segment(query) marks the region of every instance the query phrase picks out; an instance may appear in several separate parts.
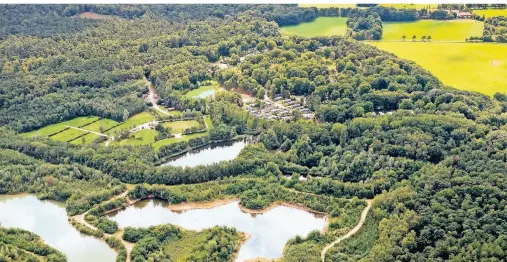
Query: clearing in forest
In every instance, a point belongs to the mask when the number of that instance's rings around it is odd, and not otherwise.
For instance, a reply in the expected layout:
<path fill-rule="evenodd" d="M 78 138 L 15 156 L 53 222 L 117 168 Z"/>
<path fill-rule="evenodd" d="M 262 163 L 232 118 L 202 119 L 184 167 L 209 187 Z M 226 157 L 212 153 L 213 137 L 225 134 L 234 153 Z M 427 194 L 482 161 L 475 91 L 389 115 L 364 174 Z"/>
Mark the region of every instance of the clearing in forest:
<path fill-rule="evenodd" d="M 68 129 L 53 136 L 51 136 L 51 139 L 58 141 L 66 142 L 76 138 L 81 135 L 85 134 L 86 132 L 77 129 L 71 128 Z"/>
<path fill-rule="evenodd" d="M 82 126 L 97 120 L 99 117 L 92 116 L 89 116 L 85 117 L 78 117 L 62 122 L 59 123 L 46 126 L 39 129 L 24 133 L 20 135 L 26 137 L 41 136 L 49 136 L 56 133 L 61 131 L 67 128 L 67 126 L 72 126 L 77 127 Z"/>
<path fill-rule="evenodd" d="M 487 43 L 446 43 L 400 42 L 370 42 L 369 44 L 373 45 L 383 50 L 393 53 L 402 58 L 414 61 L 419 65 L 428 70 L 437 77 L 445 84 L 460 89 L 479 92 L 491 96 L 496 92 L 507 92 L 507 45 L 503 44 Z"/>
<path fill-rule="evenodd" d="M 91 131 L 100 132 L 102 133 L 103 131 L 108 129 L 118 124 L 118 122 L 110 119 L 102 119 L 98 121 L 97 121 L 85 126 L 81 127 L 83 129 L 89 130 Z"/>
<path fill-rule="evenodd" d="M 175 134 L 182 133 L 184 129 L 192 127 L 199 127 L 199 123 L 195 120 L 188 120 L 186 121 L 179 121 L 167 122 L 163 123 L 163 126 L 167 127 L 172 129 L 172 133 Z"/>
<path fill-rule="evenodd" d="M 118 132 L 124 129 L 130 130 L 131 129 L 136 126 L 157 120 L 156 117 L 148 112 L 141 112 L 128 118 L 125 122 L 118 126 L 106 132 L 106 134 L 111 134 L 115 132 Z"/>
<path fill-rule="evenodd" d="M 191 90 L 184 96 L 191 98 L 205 98 L 214 95 L 216 90 L 217 84 L 215 81 L 214 81 L 205 84 L 196 89 Z"/>
<path fill-rule="evenodd" d="M 506 16 L 507 18 L 507 9 L 486 9 L 482 10 L 474 10 L 473 13 L 474 14 L 481 16 L 484 15 L 485 17 L 486 18 L 498 16 Z"/>
<path fill-rule="evenodd" d="M 405 41 L 412 41 L 412 37 L 416 35 L 416 41 L 420 41 L 422 36 L 431 36 L 432 41 L 453 41 L 464 42 L 466 38 L 473 36 L 482 36 L 484 27 L 484 23 L 480 21 L 469 19 L 461 19 L 457 20 L 420 20 L 413 22 L 383 22 L 383 33 L 382 40 L 391 41 L 402 41 L 403 34 L 407 37 Z"/>
<path fill-rule="evenodd" d="M 280 28 L 281 32 L 288 35 L 297 35 L 307 37 L 321 36 L 344 35 L 347 30 L 346 22 L 348 18 L 340 17 L 318 17 L 315 21 L 307 23 L 303 23 L 293 26 L 285 26 Z"/>

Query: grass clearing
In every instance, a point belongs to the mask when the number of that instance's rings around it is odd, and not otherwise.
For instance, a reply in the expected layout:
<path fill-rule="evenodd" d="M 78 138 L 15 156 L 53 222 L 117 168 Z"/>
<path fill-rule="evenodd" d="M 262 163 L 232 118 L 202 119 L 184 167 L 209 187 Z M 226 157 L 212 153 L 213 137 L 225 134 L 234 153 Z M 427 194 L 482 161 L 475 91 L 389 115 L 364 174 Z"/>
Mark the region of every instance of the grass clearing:
<path fill-rule="evenodd" d="M 79 117 L 69 120 L 55 124 L 50 125 L 40 128 L 40 129 L 20 134 L 21 136 L 28 137 L 32 137 L 37 135 L 40 136 L 47 136 L 55 133 L 65 129 L 68 126 L 72 126 L 77 127 L 82 126 L 97 120 L 99 117 L 92 116 L 88 117 Z"/>
<path fill-rule="evenodd" d="M 414 61 L 419 65 L 428 70 L 437 77 L 445 84 L 459 89 L 479 92 L 491 96 L 496 92 L 507 92 L 507 45 L 503 44 L 487 43 L 433 43 L 411 42 L 370 42 L 369 44 L 373 45 L 383 50 L 393 53 L 402 58 Z"/>
<path fill-rule="evenodd" d="M 156 137 L 158 133 L 156 130 L 152 129 L 144 129 L 134 133 L 134 138 L 124 139 L 117 142 L 117 144 L 124 145 L 147 145 L 151 144 L 155 142 L 155 137 Z"/>
<path fill-rule="evenodd" d="M 139 125 L 157 120 L 155 116 L 147 112 L 141 112 L 128 118 L 127 121 L 116 127 L 106 132 L 106 134 L 113 134 L 111 133 L 117 132 L 123 129 L 130 129 L 134 127 Z"/>
<path fill-rule="evenodd" d="M 422 36 L 431 36 L 432 41 L 457 41 L 464 42 L 465 38 L 469 38 L 471 36 L 482 36 L 484 26 L 483 22 L 470 19 L 460 19 L 458 20 L 420 20 L 413 22 L 384 22 L 382 40 L 397 40 L 401 41 L 404 34 L 406 37 L 406 41 L 412 41 L 412 37 L 414 34 L 419 42 Z"/>
<path fill-rule="evenodd" d="M 77 129 L 71 128 L 68 129 L 51 137 L 51 139 L 64 142 L 71 140 L 77 137 L 86 133 L 86 132 Z"/>
<path fill-rule="evenodd" d="M 287 35 L 297 35 L 307 37 L 321 36 L 344 35 L 347 30 L 346 22 L 347 18 L 341 17 L 318 17 L 315 21 L 307 23 L 303 23 L 293 26 L 285 26 L 280 28 L 281 32 Z"/>
<path fill-rule="evenodd" d="M 474 10 L 473 13 L 480 16 L 484 15 L 485 17 L 486 18 L 498 16 L 506 16 L 507 18 L 507 9 L 485 9 L 483 10 Z"/>
<path fill-rule="evenodd" d="M 187 93 L 185 95 L 186 97 L 193 98 L 205 98 L 214 95 L 216 91 L 216 87 L 219 85 L 215 82 L 217 81 L 211 81 L 211 82 L 199 87 L 199 88 L 191 90 Z"/>
<path fill-rule="evenodd" d="M 173 134 L 182 133 L 184 129 L 192 127 L 198 127 L 199 125 L 199 123 L 195 120 L 190 120 L 186 121 L 182 121 L 166 122 L 162 125 L 168 128 L 172 128 L 172 132 Z"/>
<path fill-rule="evenodd" d="M 171 259 L 176 262 L 185 261 L 189 261 L 191 256 L 198 245 L 205 243 L 208 241 L 206 232 L 201 231 L 199 232 L 187 230 L 184 230 L 182 238 L 176 241 L 172 241 L 164 246 L 164 254 L 171 254 Z"/>
<path fill-rule="evenodd" d="M 118 122 L 110 119 L 102 119 L 98 121 L 82 127 L 84 129 L 97 132 L 101 132 L 101 126 L 103 131 L 109 128 L 118 124 Z"/>
<path fill-rule="evenodd" d="M 70 143 L 75 145 L 79 145 L 83 144 L 83 137 L 85 140 L 84 144 L 90 144 L 95 140 L 100 137 L 99 135 L 91 133 L 90 133 L 80 138 L 76 139 L 70 142 Z"/>

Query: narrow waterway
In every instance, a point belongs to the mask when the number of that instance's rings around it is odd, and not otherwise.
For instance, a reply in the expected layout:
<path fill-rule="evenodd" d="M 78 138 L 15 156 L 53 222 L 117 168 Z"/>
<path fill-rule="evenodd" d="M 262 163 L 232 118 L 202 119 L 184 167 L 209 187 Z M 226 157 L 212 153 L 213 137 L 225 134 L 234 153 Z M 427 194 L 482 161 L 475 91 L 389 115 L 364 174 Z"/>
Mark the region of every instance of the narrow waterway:
<path fill-rule="evenodd" d="M 174 224 L 190 230 L 200 230 L 212 227 L 216 225 L 234 227 L 239 231 L 247 233 L 251 236 L 240 248 L 237 261 L 261 257 L 270 259 L 281 257 L 286 243 L 289 239 L 298 235 L 305 236 L 313 230 L 324 230 L 327 220 L 322 216 L 295 208 L 283 206 L 276 207 L 263 214 L 251 214 L 243 212 L 240 208 L 237 201 L 207 209 L 195 209 L 175 212 L 169 209 L 166 202 L 155 200 L 144 200 L 123 210 L 110 214 L 110 219 L 117 221 L 120 227 L 146 227 L 163 224 Z"/>
<path fill-rule="evenodd" d="M 69 224 L 64 204 L 52 201 L 42 201 L 31 195 L 20 195 L 10 196 L 0 195 L 0 226 L 8 228 L 13 227 L 30 231 L 40 236 L 46 243 L 62 252 L 66 255 L 69 262 L 115 262 L 116 254 L 106 243 L 92 237 L 83 235 L 76 230 L 73 226 Z"/>

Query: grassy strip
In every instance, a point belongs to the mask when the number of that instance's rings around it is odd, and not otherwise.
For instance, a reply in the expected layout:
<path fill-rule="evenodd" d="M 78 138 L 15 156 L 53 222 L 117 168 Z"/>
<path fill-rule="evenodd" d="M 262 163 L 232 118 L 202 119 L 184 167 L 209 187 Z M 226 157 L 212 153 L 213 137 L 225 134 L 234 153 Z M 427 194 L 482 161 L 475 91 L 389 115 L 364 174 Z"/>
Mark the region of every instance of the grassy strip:
<path fill-rule="evenodd" d="M 84 133 L 78 136 L 67 141 L 65 142 L 69 143 L 75 140 L 85 136 L 91 133 L 89 132 L 85 132 L 87 133 Z"/>
<path fill-rule="evenodd" d="M 105 241 L 109 246 L 110 248 L 114 249 L 117 253 L 116 262 L 125 262 L 127 259 L 127 251 L 125 247 L 121 242 L 120 239 L 119 241 L 115 236 L 105 237 Z"/>
<path fill-rule="evenodd" d="M 84 234 L 99 238 L 101 238 L 104 236 L 104 232 L 100 230 L 94 230 L 85 225 L 82 224 L 78 222 L 71 218 L 69 218 L 69 222 L 80 232 Z"/>

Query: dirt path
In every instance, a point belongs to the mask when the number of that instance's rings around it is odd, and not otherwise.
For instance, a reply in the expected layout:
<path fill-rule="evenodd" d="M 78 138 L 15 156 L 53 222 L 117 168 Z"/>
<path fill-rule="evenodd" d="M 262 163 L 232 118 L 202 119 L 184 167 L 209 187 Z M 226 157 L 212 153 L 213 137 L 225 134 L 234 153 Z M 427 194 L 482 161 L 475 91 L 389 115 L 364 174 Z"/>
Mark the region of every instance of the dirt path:
<path fill-rule="evenodd" d="M 128 242 L 122 239 L 122 237 L 123 229 L 115 234 L 114 235 L 115 238 L 119 240 L 123 244 L 126 249 L 127 253 L 127 257 L 126 262 L 130 262 L 131 260 L 131 252 L 135 244 L 133 243 Z M 88 223 L 85 219 L 86 214 L 88 214 L 88 211 L 85 213 L 71 217 L 71 218 L 84 225 L 94 230 L 98 230 L 96 227 Z M 117 200 L 115 199 L 126 197 L 128 194 L 129 190 L 128 189 L 126 190 L 120 194 L 115 196 L 108 200 L 108 202 L 110 201 Z M 111 234 L 104 233 L 104 238 L 106 238 L 112 236 Z M 127 199 L 127 202 L 129 205 L 134 202 Z"/>
<path fill-rule="evenodd" d="M 373 200 L 369 199 L 370 200 L 366 200 L 367 204 L 367 205 L 361 214 L 360 220 L 356 226 L 346 234 L 342 236 L 337 238 L 336 240 L 329 244 L 325 246 L 321 253 L 321 258 L 322 262 L 325 262 L 325 256 L 328 250 L 333 247 L 333 246 L 350 237 L 359 231 L 363 225 L 366 219 L 368 212 L 372 205 Z"/>
<path fill-rule="evenodd" d="M 162 109 L 157 103 L 159 99 L 158 95 L 156 93 L 154 88 L 152 84 L 149 80 L 145 79 L 147 83 L 149 91 L 148 96 L 145 98 L 150 102 L 151 102 L 154 109 L 166 115 L 170 115 L 170 113 Z"/>
<path fill-rule="evenodd" d="M 101 133 L 89 130 L 76 127 L 70 126 L 66 126 L 66 127 L 79 130 L 85 132 L 91 133 L 101 136 L 105 137 L 109 137 L 108 135 Z"/>

